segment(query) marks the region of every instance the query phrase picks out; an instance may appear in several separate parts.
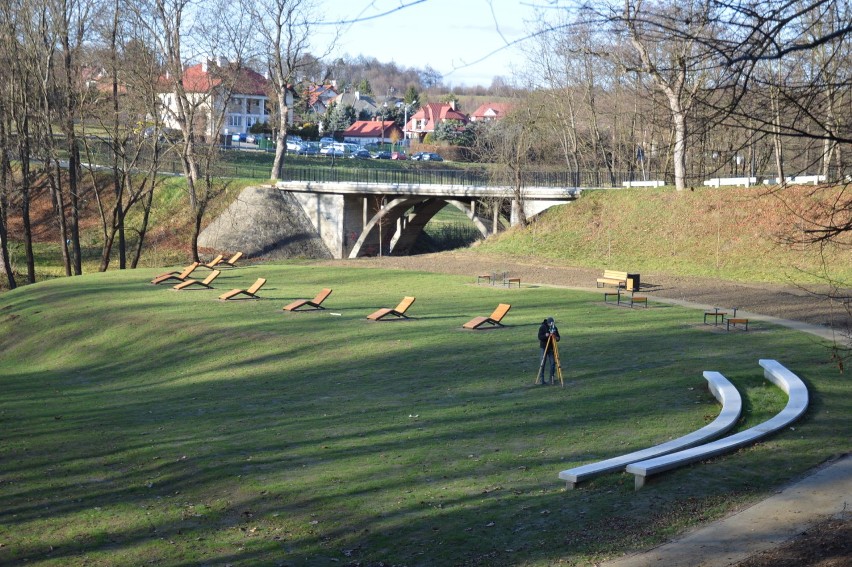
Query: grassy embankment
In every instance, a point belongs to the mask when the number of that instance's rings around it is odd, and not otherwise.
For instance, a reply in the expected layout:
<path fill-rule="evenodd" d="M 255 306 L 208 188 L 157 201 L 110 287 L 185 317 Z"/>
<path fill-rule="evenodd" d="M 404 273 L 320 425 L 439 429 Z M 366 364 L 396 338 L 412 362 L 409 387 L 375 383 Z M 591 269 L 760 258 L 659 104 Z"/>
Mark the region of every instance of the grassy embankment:
<path fill-rule="evenodd" d="M 746 188 L 698 189 L 676 193 L 671 188 L 609 191 L 587 191 L 574 203 L 545 212 L 539 220 L 526 229 L 509 231 L 485 243 L 482 251 L 575 266 L 616 269 L 646 274 L 661 273 L 720 278 L 733 281 L 807 284 L 831 281 L 852 285 L 852 234 L 846 236 L 840 244 L 821 247 L 806 243 L 813 225 L 803 221 L 801 216 L 825 218 L 826 205 L 830 205 L 841 189 L 818 189 L 800 186 L 773 193 L 764 187 Z"/>
<path fill-rule="evenodd" d="M 713 332 L 686 309 L 660 304 L 633 310 L 602 305 L 599 295 L 531 286 L 513 290 L 472 285 L 469 278 L 395 271 L 337 268 L 295 262 L 249 266 L 222 274 L 214 291 L 175 292 L 146 283 L 158 270 L 144 269 L 57 279 L 5 293 L 0 318 L 0 417 L 3 457 L 0 471 L 0 563 L 41 565 L 194 564 L 269 565 L 388 564 L 581 565 L 657 543 L 692 525 L 716 518 L 767 494 L 827 458 L 850 450 L 850 383 L 826 362 L 825 348 L 801 333 L 763 323 L 746 333 Z M 806 380 L 813 396 L 810 411 L 794 426 L 760 444 L 671 473 L 636 493 L 629 474 L 608 474 L 575 491 L 565 491 L 556 474 L 566 468 L 657 443 L 701 427 L 719 411 L 700 378 L 703 370 L 719 370 L 735 383 L 746 400 L 740 430 L 769 418 L 785 404 L 785 397 L 763 379 L 757 358 L 777 358 Z M 566 388 L 532 386 L 539 359 L 535 332 L 543 315 L 581 323 L 562 329 Z M 501 331 L 465 332 L 460 325 L 505 301 L 514 305 Z M 404 295 L 416 295 L 411 321 L 370 323 L 364 317 L 378 307 L 393 306 Z M 294 298 L 312 297 L 324 285 L 335 288 L 325 312 L 286 314 L 280 307 Z M 269 279 L 261 301 L 216 302 L 221 290 L 247 286 L 259 275 Z"/>

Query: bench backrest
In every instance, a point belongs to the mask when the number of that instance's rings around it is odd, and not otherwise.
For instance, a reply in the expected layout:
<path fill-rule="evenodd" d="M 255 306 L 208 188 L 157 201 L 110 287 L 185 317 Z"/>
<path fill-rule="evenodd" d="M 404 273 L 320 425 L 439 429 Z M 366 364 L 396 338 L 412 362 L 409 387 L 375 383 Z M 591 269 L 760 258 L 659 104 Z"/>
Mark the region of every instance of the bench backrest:
<path fill-rule="evenodd" d="M 627 272 L 618 271 L 610 270 L 604 270 L 603 278 L 617 279 L 626 280 L 627 278 Z"/>
<path fill-rule="evenodd" d="M 268 281 L 264 278 L 258 278 L 256 281 L 247 291 L 250 294 L 254 294 Z"/>
<path fill-rule="evenodd" d="M 332 289 L 328 288 L 324 288 L 311 302 L 315 304 L 320 304 L 332 293 Z"/>
<path fill-rule="evenodd" d="M 491 313 L 490 319 L 497 322 L 501 321 L 503 317 L 507 314 L 511 307 L 511 304 L 499 304 L 492 314 Z"/>
<path fill-rule="evenodd" d="M 243 253 L 241 252 L 236 252 L 232 257 L 228 259 L 226 263 L 231 264 L 235 263 L 237 261 L 242 257 Z"/>
<path fill-rule="evenodd" d="M 189 276 L 198 266 L 200 262 L 193 262 L 185 268 L 183 272 L 178 275 L 178 279 L 184 280 L 189 277 Z"/>
<path fill-rule="evenodd" d="M 405 313 L 415 301 L 415 297 L 404 297 L 402 301 L 395 307 L 394 311 L 401 313 Z"/>
<path fill-rule="evenodd" d="M 219 270 L 214 270 L 210 272 L 210 274 L 201 282 L 205 285 L 208 285 L 220 275 L 221 271 Z"/>
<path fill-rule="evenodd" d="M 221 255 L 218 255 L 205 265 L 209 267 L 212 267 L 220 263 L 223 259 L 223 255 L 219 254 Z"/>

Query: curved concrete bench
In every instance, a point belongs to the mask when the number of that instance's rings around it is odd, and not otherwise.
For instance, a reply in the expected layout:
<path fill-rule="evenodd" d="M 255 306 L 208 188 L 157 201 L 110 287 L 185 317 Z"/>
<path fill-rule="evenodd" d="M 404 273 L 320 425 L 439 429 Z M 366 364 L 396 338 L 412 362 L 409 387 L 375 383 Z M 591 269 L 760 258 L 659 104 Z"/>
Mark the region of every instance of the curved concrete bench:
<path fill-rule="evenodd" d="M 635 486 L 637 490 L 645 484 L 647 477 L 684 465 L 718 455 L 752 443 L 783 428 L 797 419 L 806 411 L 808 404 L 808 390 L 804 383 L 794 374 L 775 360 L 762 359 L 758 362 L 764 369 L 764 377 L 786 392 L 789 400 L 784 409 L 771 419 L 758 425 L 735 434 L 709 443 L 659 457 L 630 464 L 626 467 L 626 471 L 635 475 Z"/>
<path fill-rule="evenodd" d="M 571 490 L 580 482 L 597 475 L 621 469 L 631 463 L 648 459 L 690 447 L 719 436 L 731 429 L 740 417 L 742 408 L 742 399 L 737 389 L 719 372 L 705 371 L 703 375 L 712 394 L 722 405 L 722 410 L 714 421 L 700 429 L 679 438 L 642 450 L 566 470 L 559 473 L 559 478 L 566 481 L 566 487 Z"/>

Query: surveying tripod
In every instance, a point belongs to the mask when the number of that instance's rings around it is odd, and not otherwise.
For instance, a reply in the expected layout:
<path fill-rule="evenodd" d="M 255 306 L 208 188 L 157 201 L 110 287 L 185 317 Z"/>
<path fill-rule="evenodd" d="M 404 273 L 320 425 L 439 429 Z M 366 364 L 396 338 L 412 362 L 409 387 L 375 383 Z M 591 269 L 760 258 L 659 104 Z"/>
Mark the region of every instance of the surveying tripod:
<path fill-rule="evenodd" d="M 547 359 L 547 354 L 549 349 L 552 348 L 556 370 L 556 375 L 558 376 L 561 386 L 564 387 L 563 377 L 559 355 L 558 346 L 558 341 L 555 340 L 552 334 L 550 334 L 546 343 L 538 373 L 536 377 L 535 384 L 539 384 L 538 379 L 540 375 L 543 384 L 545 379 L 544 372 Z"/>

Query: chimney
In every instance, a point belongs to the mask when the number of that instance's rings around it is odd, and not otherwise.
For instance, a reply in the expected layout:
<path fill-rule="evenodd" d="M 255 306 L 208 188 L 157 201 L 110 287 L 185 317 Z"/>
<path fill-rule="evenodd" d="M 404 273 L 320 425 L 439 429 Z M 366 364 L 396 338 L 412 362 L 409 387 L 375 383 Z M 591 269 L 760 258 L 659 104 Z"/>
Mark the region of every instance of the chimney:
<path fill-rule="evenodd" d="M 207 73 L 208 71 L 208 61 L 206 57 L 202 59 L 201 65 L 201 69 L 203 73 Z"/>
<path fill-rule="evenodd" d="M 456 110 L 456 103 L 455 99 L 451 99 L 449 103 L 451 109 L 454 111 Z"/>

